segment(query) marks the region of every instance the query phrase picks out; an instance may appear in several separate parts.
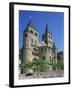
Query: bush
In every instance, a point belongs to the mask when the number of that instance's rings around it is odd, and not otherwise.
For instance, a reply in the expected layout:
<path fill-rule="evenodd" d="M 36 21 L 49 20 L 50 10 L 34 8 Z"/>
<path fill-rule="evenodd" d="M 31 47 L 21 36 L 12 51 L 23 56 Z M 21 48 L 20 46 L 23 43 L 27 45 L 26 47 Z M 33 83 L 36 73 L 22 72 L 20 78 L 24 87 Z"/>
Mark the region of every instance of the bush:
<path fill-rule="evenodd" d="M 57 66 L 58 69 L 63 70 L 64 68 L 64 64 L 63 60 L 59 60 L 61 61 L 58 61 Z"/>

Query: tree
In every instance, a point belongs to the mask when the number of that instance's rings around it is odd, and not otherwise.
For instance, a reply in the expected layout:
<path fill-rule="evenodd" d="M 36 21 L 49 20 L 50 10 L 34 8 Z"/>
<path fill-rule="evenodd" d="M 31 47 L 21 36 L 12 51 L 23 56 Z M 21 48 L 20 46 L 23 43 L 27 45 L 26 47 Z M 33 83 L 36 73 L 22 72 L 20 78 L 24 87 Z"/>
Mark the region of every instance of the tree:
<path fill-rule="evenodd" d="M 29 61 L 25 63 L 21 64 L 20 65 L 22 71 L 26 70 L 31 69 L 34 71 L 32 72 L 37 72 L 37 76 L 40 77 L 40 72 L 44 72 L 50 68 L 48 67 L 52 65 L 52 62 L 51 62 L 47 60 L 37 59 L 33 59 L 32 62 Z"/>
<path fill-rule="evenodd" d="M 52 68 L 54 70 L 58 69 L 57 68 L 57 64 L 55 63 L 53 63 Z"/>
<path fill-rule="evenodd" d="M 33 68 L 34 72 L 37 72 L 39 78 L 40 69 L 39 66 L 40 68 L 40 61 L 37 59 L 33 59 L 32 62 L 32 70 Z"/>
<path fill-rule="evenodd" d="M 44 72 L 50 68 L 51 64 L 51 62 L 50 61 L 41 59 L 40 62 L 41 63 L 40 68 L 41 71 Z"/>
<path fill-rule="evenodd" d="M 32 66 L 32 62 L 28 61 L 29 62 L 22 63 L 18 66 L 20 67 L 22 72 L 26 72 L 29 68 L 30 70 Z"/>
<path fill-rule="evenodd" d="M 64 61 L 63 60 L 59 60 L 57 64 L 57 68 L 60 70 L 63 70 L 64 68 Z"/>

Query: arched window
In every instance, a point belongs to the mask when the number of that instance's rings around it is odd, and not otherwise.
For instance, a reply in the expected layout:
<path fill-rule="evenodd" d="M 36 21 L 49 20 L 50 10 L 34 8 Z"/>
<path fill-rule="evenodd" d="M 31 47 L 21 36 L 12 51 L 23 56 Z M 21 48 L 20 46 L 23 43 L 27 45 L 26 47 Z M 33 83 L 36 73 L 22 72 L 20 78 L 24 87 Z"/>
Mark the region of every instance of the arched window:
<path fill-rule="evenodd" d="M 45 40 L 46 45 L 47 44 L 47 40 Z"/>
<path fill-rule="evenodd" d="M 49 37 L 50 39 L 50 34 Z"/>
<path fill-rule="evenodd" d="M 41 51 L 43 51 L 43 48 L 41 48 Z"/>
<path fill-rule="evenodd" d="M 33 34 L 33 31 L 31 29 L 30 33 Z"/>
<path fill-rule="evenodd" d="M 35 36 L 37 36 L 37 33 L 35 31 Z"/>
<path fill-rule="evenodd" d="M 33 48 L 34 51 L 39 51 L 35 48 Z"/>

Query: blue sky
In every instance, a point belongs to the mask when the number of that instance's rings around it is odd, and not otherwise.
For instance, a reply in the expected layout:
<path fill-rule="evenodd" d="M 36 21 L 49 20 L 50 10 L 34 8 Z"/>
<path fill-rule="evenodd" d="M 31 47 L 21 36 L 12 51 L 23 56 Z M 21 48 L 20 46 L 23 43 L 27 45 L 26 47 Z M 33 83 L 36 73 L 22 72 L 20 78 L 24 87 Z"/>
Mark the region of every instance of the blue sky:
<path fill-rule="evenodd" d="M 52 33 L 54 37 L 54 40 L 59 51 L 64 51 L 64 13 L 62 12 L 51 12 L 37 11 L 26 11 L 22 10 L 24 11 L 20 10 L 19 13 L 19 48 L 23 47 L 22 46 L 23 36 L 23 32 L 25 29 L 27 25 L 30 20 L 30 16 L 31 18 L 31 20 L 33 24 L 36 28 L 36 29 L 39 33 L 39 40 L 41 40 L 42 35 L 45 31 L 46 24 L 48 24 L 48 31 Z"/>

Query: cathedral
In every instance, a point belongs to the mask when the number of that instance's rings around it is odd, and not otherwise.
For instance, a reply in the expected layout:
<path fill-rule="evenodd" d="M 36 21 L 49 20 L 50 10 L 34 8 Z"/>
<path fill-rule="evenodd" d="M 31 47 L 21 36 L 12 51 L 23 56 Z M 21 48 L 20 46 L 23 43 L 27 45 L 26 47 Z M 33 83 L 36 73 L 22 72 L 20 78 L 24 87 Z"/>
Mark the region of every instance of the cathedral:
<path fill-rule="evenodd" d="M 45 30 L 45 31 L 42 36 L 42 40 L 40 42 L 39 39 L 39 34 L 40 34 L 36 29 L 33 24 L 31 20 L 30 20 L 25 29 L 23 33 L 23 38 L 22 53 L 22 58 L 21 63 L 25 63 L 25 62 L 34 60 L 35 59 L 41 60 L 41 59 L 55 62 L 56 64 L 57 62 L 57 48 L 55 44 L 54 37 L 53 39 L 53 34 L 48 31 L 48 25 L 46 25 Z"/>

